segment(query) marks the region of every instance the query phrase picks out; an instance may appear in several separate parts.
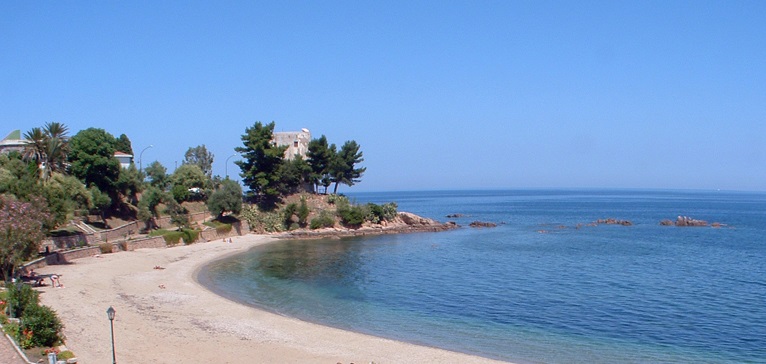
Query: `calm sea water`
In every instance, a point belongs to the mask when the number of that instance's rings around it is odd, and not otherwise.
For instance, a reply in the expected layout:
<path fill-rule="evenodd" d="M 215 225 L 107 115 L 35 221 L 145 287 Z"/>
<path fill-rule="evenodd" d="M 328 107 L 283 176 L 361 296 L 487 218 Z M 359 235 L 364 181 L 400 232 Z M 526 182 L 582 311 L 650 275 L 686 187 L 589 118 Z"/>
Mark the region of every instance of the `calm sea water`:
<path fill-rule="evenodd" d="M 351 195 L 358 202 L 398 202 L 399 209 L 445 221 L 447 214 L 461 213 L 467 216 L 453 220 L 467 227 L 450 232 L 395 235 L 335 240 L 285 241 L 256 248 L 249 252 L 213 263 L 200 273 L 200 280 L 214 291 L 241 302 L 305 320 L 359 332 L 489 357 L 525 363 L 766 363 L 766 193 L 583 190 L 535 191 L 480 191 L 369 193 Z M 660 219 L 675 219 L 679 214 L 726 224 L 723 228 L 659 226 Z M 575 227 L 602 218 L 631 219 L 633 226 L 602 225 Z M 496 228 L 474 229 L 467 226 L 473 219 L 498 223 Z"/>

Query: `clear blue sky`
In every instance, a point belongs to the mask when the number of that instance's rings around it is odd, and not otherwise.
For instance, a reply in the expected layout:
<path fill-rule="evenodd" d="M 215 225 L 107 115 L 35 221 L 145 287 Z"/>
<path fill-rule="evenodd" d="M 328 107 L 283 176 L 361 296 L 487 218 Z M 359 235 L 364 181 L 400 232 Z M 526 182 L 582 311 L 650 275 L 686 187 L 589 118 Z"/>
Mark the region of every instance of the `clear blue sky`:
<path fill-rule="evenodd" d="M 152 143 L 155 147 L 144 152 L 144 166 L 157 159 L 172 171 L 189 147 L 204 144 L 215 154 L 214 173 L 224 175 L 224 161 L 241 142 L 240 137 L 255 121 L 276 122 L 278 132 L 308 128 L 316 138 L 324 133 L 336 145 L 353 138 L 361 145 L 368 171 L 353 191 L 486 188 L 650 188 L 766 190 L 766 1 L 566 1 L 345 1 L 91 1 L 4 1 L 0 3 L 0 135 L 57 121 L 68 125 L 73 134 L 88 127 L 101 127 L 115 135 L 128 134 L 136 153 Z M 230 160 L 229 175 L 239 171 Z"/>

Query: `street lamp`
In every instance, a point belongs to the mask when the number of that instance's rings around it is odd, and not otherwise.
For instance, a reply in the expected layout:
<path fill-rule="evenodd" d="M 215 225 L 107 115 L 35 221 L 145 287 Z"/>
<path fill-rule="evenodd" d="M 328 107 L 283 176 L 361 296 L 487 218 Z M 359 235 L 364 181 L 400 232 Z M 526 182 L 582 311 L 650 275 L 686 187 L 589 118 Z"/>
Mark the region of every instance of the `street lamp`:
<path fill-rule="evenodd" d="M 237 155 L 235 154 L 232 155 L 228 157 L 227 158 L 225 162 L 225 173 L 227 179 L 228 177 L 228 163 L 229 159 Z"/>
<path fill-rule="evenodd" d="M 113 364 L 116 364 L 115 348 L 114 343 L 114 326 L 113 324 L 115 316 L 116 311 L 115 310 L 111 305 L 107 310 L 108 319 L 110 320 L 111 328 L 111 338 L 112 348 Z"/>
<path fill-rule="evenodd" d="M 145 148 L 140 152 L 139 159 L 139 171 L 142 171 L 142 155 L 144 151 L 148 149 L 153 147 L 153 145 L 149 145 L 149 146 Z"/>

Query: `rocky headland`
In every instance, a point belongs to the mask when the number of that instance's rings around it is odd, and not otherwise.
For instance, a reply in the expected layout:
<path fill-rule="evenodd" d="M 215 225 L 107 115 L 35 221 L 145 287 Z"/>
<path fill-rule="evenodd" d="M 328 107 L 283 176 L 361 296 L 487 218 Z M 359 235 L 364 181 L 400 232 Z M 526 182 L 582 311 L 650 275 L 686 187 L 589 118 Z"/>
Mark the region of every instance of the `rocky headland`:
<path fill-rule="evenodd" d="M 318 229 L 298 229 L 280 233 L 273 235 L 280 238 L 297 239 L 339 238 L 343 237 L 376 235 L 423 232 L 437 232 L 450 230 L 460 227 L 456 223 L 452 222 L 443 223 L 429 218 L 425 218 L 409 212 L 398 212 L 396 217 L 392 220 L 388 221 L 382 221 L 376 224 L 370 223 L 366 223 L 357 228 L 347 227 L 337 227 Z"/>

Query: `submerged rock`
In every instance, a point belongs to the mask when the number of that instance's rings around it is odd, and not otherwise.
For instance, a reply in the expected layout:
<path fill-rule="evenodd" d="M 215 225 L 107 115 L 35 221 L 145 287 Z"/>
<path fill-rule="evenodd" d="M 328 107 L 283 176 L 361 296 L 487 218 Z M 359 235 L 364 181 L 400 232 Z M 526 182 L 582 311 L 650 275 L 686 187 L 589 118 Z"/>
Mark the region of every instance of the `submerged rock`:
<path fill-rule="evenodd" d="M 678 216 L 676 221 L 675 224 L 677 226 L 708 226 L 708 222 L 707 221 L 694 219 L 686 216 Z"/>
<path fill-rule="evenodd" d="M 469 224 L 470 227 L 496 227 L 497 225 L 497 224 L 489 222 L 474 221 Z"/>

